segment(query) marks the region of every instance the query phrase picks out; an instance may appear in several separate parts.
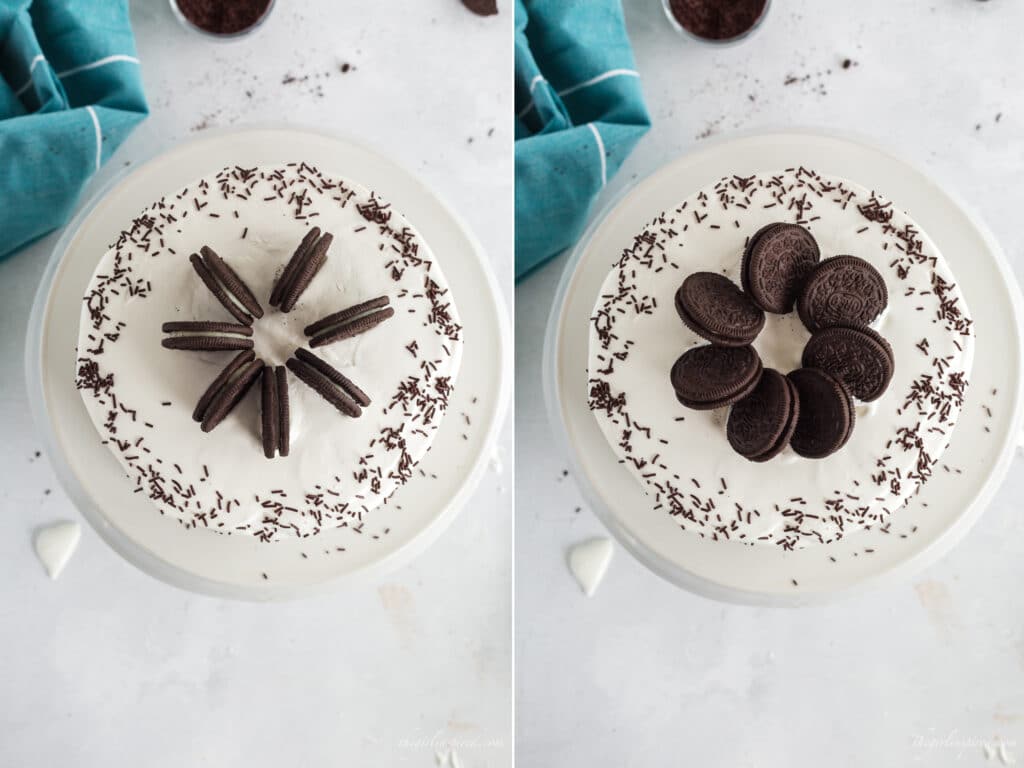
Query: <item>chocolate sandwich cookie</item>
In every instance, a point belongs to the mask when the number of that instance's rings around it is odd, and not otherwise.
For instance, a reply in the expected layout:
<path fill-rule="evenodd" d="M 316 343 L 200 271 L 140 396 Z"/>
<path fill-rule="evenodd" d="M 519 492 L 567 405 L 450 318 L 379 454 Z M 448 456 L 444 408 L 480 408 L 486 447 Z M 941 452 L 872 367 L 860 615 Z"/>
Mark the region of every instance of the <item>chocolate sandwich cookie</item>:
<path fill-rule="evenodd" d="M 781 453 L 790 443 L 799 419 L 800 411 L 800 403 L 799 394 L 794 383 L 784 376 L 786 384 L 790 391 L 791 399 L 789 418 L 778 441 L 769 450 L 754 457 L 750 460 L 760 463 L 768 461 Z"/>
<path fill-rule="evenodd" d="M 276 453 L 283 457 L 288 456 L 290 445 L 290 418 L 286 368 L 282 366 L 264 366 L 261 376 L 261 439 L 265 458 L 274 458 Z"/>
<path fill-rule="evenodd" d="M 370 401 L 366 394 L 346 377 L 323 360 L 304 349 L 296 350 L 295 356 L 287 361 L 287 367 L 302 381 L 343 413 L 357 419 L 362 413 L 361 406 L 369 405 Z"/>
<path fill-rule="evenodd" d="M 367 394 L 353 382 L 336 369 L 321 358 L 305 349 L 300 348 L 295 351 L 296 357 L 316 370 L 337 386 L 342 388 L 346 393 L 362 407 L 370 406 L 371 401 Z"/>
<path fill-rule="evenodd" d="M 322 234 L 320 228 L 315 226 L 306 233 L 273 286 L 269 302 L 273 306 L 278 306 L 281 302 L 283 293 L 294 278 L 295 272 L 299 264 L 303 263 L 313 246 Z"/>
<path fill-rule="evenodd" d="M 210 250 L 204 246 L 203 251 L 214 255 L 216 264 L 205 255 L 194 253 L 190 255 L 189 260 L 199 277 L 223 307 L 241 323 L 251 326 L 255 319 L 245 308 L 253 294 L 235 272 Z M 220 276 L 227 277 L 227 283 L 222 282 Z M 259 309 L 257 302 L 254 308 Z M 262 315 L 261 309 L 257 317 Z"/>
<path fill-rule="evenodd" d="M 799 413 L 799 399 L 793 386 L 783 374 L 773 369 L 765 369 L 755 389 L 731 408 L 727 424 L 727 439 L 735 451 L 751 461 L 766 461 L 781 452 L 789 442 Z"/>
<path fill-rule="evenodd" d="M 765 322 L 764 312 L 737 286 L 724 275 L 710 272 L 698 272 L 688 276 L 674 295 L 676 309 L 684 324 L 695 333 L 714 344 L 733 347 L 749 345 L 763 329 Z"/>
<path fill-rule="evenodd" d="M 263 311 L 256 297 L 236 272 L 215 252 L 208 246 L 204 245 L 200 250 L 201 255 L 210 271 L 219 281 L 230 295 L 236 299 L 239 304 L 255 318 L 263 318 Z"/>
<path fill-rule="evenodd" d="M 241 352 L 232 359 L 211 383 L 201 396 L 192 414 L 193 421 L 202 422 L 210 404 L 223 387 L 246 365 L 255 359 L 255 354 L 248 350 Z"/>
<path fill-rule="evenodd" d="M 235 377 L 229 380 L 212 398 L 204 414 L 201 424 L 202 431 L 207 432 L 211 431 L 223 421 L 245 396 L 261 374 L 263 367 L 263 361 L 257 358 L 244 365 Z"/>
<path fill-rule="evenodd" d="M 261 439 L 265 457 L 269 459 L 274 458 L 278 448 L 279 440 L 278 430 L 280 421 L 279 402 L 277 392 L 277 378 L 273 367 L 264 365 L 261 376 Z"/>
<path fill-rule="evenodd" d="M 791 311 L 809 273 L 820 260 L 820 249 L 814 238 L 807 230 L 797 224 L 775 223 L 762 228 L 752 236 L 744 252 L 741 267 L 741 283 L 756 305 L 765 311 L 781 314 Z"/>
<path fill-rule="evenodd" d="M 177 321 L 164 323 L 161 328 L 164 333 L 175 334 L 162 340 L 162 346 L 167 349 L 193 351 L 228 351 L 252 349 L 254 344 L 251 338 L 253 331 L 250 326 L 231 323 L 204 321 Z"/>
<path fill-rule="evenodd" d="M 753 347 L 725 347 L 707 345 L 690 349 L 679 357 L 671 368 L 670 379 L 680 404 L 696 410 L 710 410 L 731 405 L 749 394 L 756 386 L 761 376 L 762 368 L 760 359 Z"/>
<path fill-rule="evenodd" d="M 271 304 L 278 302 L 280 310 L 286 313 L 291 311 L 302 294 L 327 260 L 327 253 L 334 237 L 329 233 L 320 234 L 319 228 L 315 228 L 306 235 L 275 285 L 271 297 Z"/>
<path fill-rule="evenodd" d="M 868 325 L 878 317 L 887 306 L 888 296 L 885 281 L 877 270 L 864 260 L 853 256 L 836 256 L 819 264 L 807 278 L 797 304 L 798 313 L 805 326 L 813 332 L 826 327 Z"/>
<path fill-rule="evenodd" d="M 876 400 L 886 391 L 894 372 L 894 356 L 891 346 L 881 335 L 868 327 L 846 327 L 836 326 L 822 329 L 814 333 L 804 349 L 802 359 L 803 366 L 821 369 L 843 382 L 854 397 L 866 402 Z"/>
<path fill-rule="evenodd" d="M 304 333 L 311 338 L 309 346 L 315 348 L 361 334 L 375 327 L 395 314 L 394 309 L 389 306 L 390 300 L 386 295 L 358 304 L 327 316 L 305 328 Z"/>
<path fill-rule="evenodd" d="M 278 452 L 281 457 L 288 457 L 290 450 L 290 403 L 288 390 L 287 369 L 283 366 L 277 366 L 274 370 L 276 381 L 279 419 L 278 424 Z"/>
<path fill-rule="evenodd" d="M 836 452 L 846 444 L 853 430 L 855 415 L 852 397 L 844 384 L 826 372 L 813 368 L 802 368 L 788 373 L 788 378 L 794 384 L 799 397 L 800 411 L 790 443 L 795 453 L 806 458 L 817 459 L 824 458 Z"/>

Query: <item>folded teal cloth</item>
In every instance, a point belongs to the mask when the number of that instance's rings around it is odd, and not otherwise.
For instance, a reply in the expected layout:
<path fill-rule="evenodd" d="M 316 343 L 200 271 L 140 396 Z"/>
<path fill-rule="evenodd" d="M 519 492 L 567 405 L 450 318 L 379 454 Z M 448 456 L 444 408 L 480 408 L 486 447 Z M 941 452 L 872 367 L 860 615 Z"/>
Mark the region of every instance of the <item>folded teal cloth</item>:
<path fill-rule="evenodd" d="M 515 149 L 515 252 L 517 280 L 547 259 L 573 244 L 582 232 L 593 201 L 650 125 L 619 0 L 516 0 L 515 73 L 516 100 Z"/>
<path fill-rule="evenodd" d="M 0 163 L 0 259 L 67 221 L 85 184 L 148 111 L 143 92 L 126 0 L 0 0 Z"/>

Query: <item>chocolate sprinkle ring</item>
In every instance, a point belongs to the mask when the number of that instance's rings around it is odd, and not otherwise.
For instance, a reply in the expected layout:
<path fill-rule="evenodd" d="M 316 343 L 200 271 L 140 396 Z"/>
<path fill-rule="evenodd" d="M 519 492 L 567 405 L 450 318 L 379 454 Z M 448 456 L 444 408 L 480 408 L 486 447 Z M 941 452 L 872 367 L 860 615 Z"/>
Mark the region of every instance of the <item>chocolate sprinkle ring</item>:
<path fill-rule="evenodd" d="M 211 383 L 201 396 L 193 412 L 192 417 L 194 421 L 201 422 L 210 404 L 216 395 L 242 367 L 255 359 L 255 355 L 251 350 L 241 352 L 232 359 Z"/>
<path fill-rule="evenodd" d="M 281 303 L 282 295 L 290 284 L 293 278 L 298 265 L 304 261 L 308 252 L 312 249 L 313 245 L 321 235 L 319 227 L 313 226 L 306 234 L 295 250 L 275 284 L 272 290 L 269 302 L 272 306 L 277 306 Z"/>
<path fill-rule="evenodd" d="M 287 361 L 287 368 L 293 372 L 297 377 L 344 414 L 356 418 L 361 415 L 361 410 L 358 404 L 342 390 L 333 386 L 329 379 L 310 365 L 296 358 L 292 358 Z"/>
<path fill-rule="evenodd" d="M 228 336 L 198 336 L 176 336 L 163 339 L 161 343 L 164 348 L 173 350 L 194 351 L 225 351 L 250 350 L 254 348 L 254 343 L 252 339 L 248 338 Z"/>
<path fill-rule="evenodd" d="M 288 457 L 290 449 L 290 412 L 287 377 L 287 369 L 283 366 L 277 366 L 274 370 L 276 381 L 278 408 L 278 452 L 281 457 Z"/>
<path fill-rule="evenodd" d="M 200 427 L 203 432 L 210 432 L 223 421 L 244 397 L 260 375 L 263 367 L 263 361 L 257 358 L 246 365 L 235 379 L 221 389 L 209 404 Z"/>
<path fill-rule="evenodd" d="M 278 445 L 279 403 L 277 393 L 277 377 L 271 366 L 264 366 L 261 376 L 261 437 L 264 454 L 266 458 L 270 459 L 274 458 Z"/>
<path fill-rule="evenodd" d="M 231 314 L 240 322 L 246 325 L 250 325 L 254 322 L 254 318 L 231 299 L 226 291 L 220 284 L 205 262 L 199 254 L 193 253 L 189 258 L 190 262 L 202 281 L 227 311 Z"/>
<path fill-rule="evenodd" d="M 217 277 L 227 292 L 255 318 L 262 318 L 264 313 L 258 301 L 252 292 L 236 272 L 215 252 L 208 246 L 204 245 L 200 250 L 200 254 L 204 258 L 207 267 L 213 275 Z"/>
<path fill-rule="evenodd" d="M 371 401 L 365 392 L 339 371 L 322 359 L 307 350 L 300 348 L 294 353 L 298 359 L 317 370 L 333 383 L 344 390 L 346 394 L 363 407 L 369 406 Z"/>

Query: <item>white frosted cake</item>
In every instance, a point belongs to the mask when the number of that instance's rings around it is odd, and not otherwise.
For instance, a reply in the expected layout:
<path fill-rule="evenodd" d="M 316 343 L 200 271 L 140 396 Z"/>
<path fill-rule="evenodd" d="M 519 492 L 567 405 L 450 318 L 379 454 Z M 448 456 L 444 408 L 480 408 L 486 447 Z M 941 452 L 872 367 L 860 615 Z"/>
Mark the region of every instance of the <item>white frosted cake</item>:
<path fill-rule="evenodd" d="M 931 475 L 952 437 L 970 376 L 975 334 L 965 301 L 941 252 L 911 218 L 878 194 L 849 181 L 801 169 L 721 179 L 654 218 L 616 258 L 602 286 L 589 326 L 588 403 L 614 453 L 644 487 L 652 506 L 677 521 L 681 530 L 709 538 L 791 549 L 834 542 L 863 528 L 883 527 Z M 732 449 L 726 434 L 729 407 L 695 411 L 680 404 L 668 373 L 683 352 L 708 343 L 681 321 L 673 300 L 685 277 L 697 272 L 719 273 L 741 286 L 741 260 L 751 236 L 776 221 L 802 225 L 816 239 L 822 262 L 839 255 L 853 255 L 869 263 L 883 278 L 888 294 L 888 306 L 869 326 L 891 345 L 892 377 L 883 395 L 869 403 L 851 399 L 856 422 L 841 449 L 822 459 L 807 459 L 788 447 L 767 461 L 748 460 Z M 752 344 L 764 366 L 786 374 L 801 367 L 801 355 L 811 336 L 796 310 L 783 314 L 767 313 L 765 325 Z"/>
<path fill-rule="evenodd" d="M 101 441 L 121 463 L 136 492 L 149 497 L 157 510 L 189 527 L 252 536 L 265 542 L 344 526 L 360 532 L 366 517 L 412 477 L 444 417 L 460 366 L 463 331 L 445 279 L 428 245 L 402 215 L 372 191 L 352 181 L 300 162 L 277 167 L 225 168 L 153 203 L 128 225 L 99 262 L 84 298 L 75 371 L 76 383 Z M 234 408 L 226 397 L 224 420 L 192 418 L 200 400 L 221 371 L 240 353 L 259 359 L 286 382 L 273 401 L 266 400 L 261 375 Z M 216 297 L 189 260 L 207 245 L 251 292 L 262 316 L 250 317 L 251 332 L 235 331 L 239 314 Z M 333 237 L 285 312 L 285 302 L 269 300 L 276 284 L 289 282 L 284 269 L 314 226 Z M 166 349 L 166 323 L 229 322 L 228 334 L 206 333 L 211 338 L 242 340 L 232 351 Z M 314 349 L 306 329 L 324 317 L 367 302 L 387 310 L 374 322 L 361 325 Z M 315 356 L 346 388 L 326 396 L 297 375 L 296 351 Z M 288 414 L 284 421 L 271 420 L 271 430 L 283 429 L 267 447 L 267 401 Z M 246 338 L 252 341 L 252 352 L 238 353 Z"/>

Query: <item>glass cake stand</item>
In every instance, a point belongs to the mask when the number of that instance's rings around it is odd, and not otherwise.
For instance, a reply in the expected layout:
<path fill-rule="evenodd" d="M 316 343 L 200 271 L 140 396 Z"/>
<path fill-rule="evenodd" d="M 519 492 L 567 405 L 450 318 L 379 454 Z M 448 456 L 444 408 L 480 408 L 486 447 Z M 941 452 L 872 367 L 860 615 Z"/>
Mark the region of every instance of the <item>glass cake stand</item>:
<path fill-rule="evenodd" d="M 945 555 L 968 531 L 994 495 L 1010 467 L 1022 421 L 1021 293 L 997 241 L 981 221 L 919 169 L 864 141 L 808 131 L 792 131 L 722 139 L 671 162 L 625 192 L 595 219 L 571 255 L 561 278 L 546 332 L 543 377 L 549 417 L 589 504 L 620 543 L 649 568 L 676 585 L 714 599 L 751 604 L 794 605 L 819 601 L 871 585 L 906 577 Z M 962 470 L 962 474 L 937 472 L 911 501 L 893 515 L 891 533 L 870 529 L 827 546 L 787 552 L 777 547 L 752 547 L 736 542 L 713 542 L 680 530 L 666 513 L 654 511 L 640 484 L 617 460 L 587 406 L 588 321 L 599 289 L 613 261 L 653 213 L 671 208 L 694 191 L 725 176 L 801 165 L 878 189 L 910 213 L 936 243 L 954 271 L 976 323 L 977 339 L 971 383 L 951 444 L 941 461 Z M 987 418 L 984 406 L 991 407 L 995 418 Z"/>
<path fill-rule="evenodd" d="M 484 475 L 511 395 L 511 330 L 497 283 L 479 243 L 453 211 L 413 175 L 375 151 L 353 141 L 294 126 L 263 126 L 237 130 L 211 131 L 199 139 L 175 146 L 113 182 L 80 210 L 59 241 L 46 268 L 32 310 L 26 348 L 27 386 L 32 412 L 61 485 L 86 519 L 116 551 L 148 574 L 187 590 L 241 599 L 264 600 L 292 598 L 397 569 L 427 548 L 447 527 Z M 444 419 L 418 474 L 373 515 L 387 515 L 388 536 L 359 538 L 333 528 L 311 539 L 289 539 L 264 545 L 252 538 L 183 528 L 178 522 L 160 515 L 144 495 L 136 494 L 114 456 L 102 445 L 74 384 L 74 365 L 81 301 L 92 272 L 116 235 L 146 204 L 217 168 L 295 161 L 294 147 L 302 147 L 302 158 L 373 186 L 402 211 L 430 244 L 447 277 L 465 327 L 464 357 L 448 414 L 470 414 L 473 428 L 450 415 Z"/>

